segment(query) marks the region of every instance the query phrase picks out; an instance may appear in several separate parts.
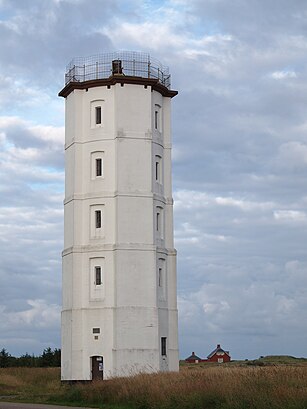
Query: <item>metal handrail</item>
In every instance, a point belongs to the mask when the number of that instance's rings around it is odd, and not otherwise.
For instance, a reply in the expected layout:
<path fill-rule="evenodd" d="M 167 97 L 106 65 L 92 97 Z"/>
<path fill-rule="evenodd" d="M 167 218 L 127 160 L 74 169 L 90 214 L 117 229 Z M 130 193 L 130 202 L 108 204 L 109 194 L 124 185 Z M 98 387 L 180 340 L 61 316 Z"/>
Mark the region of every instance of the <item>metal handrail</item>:
<path fill-rule="evenodd" d="M 114 73 L 112 69 L 112 62 L 118 59 L 121 63 L 122 74 L 128 76 L 157 79 L 161 84 L 170 89 L 170 79 L 169 68 L 161 64 L 158 60 L 151 58 L 149 54 L 145 53 L 121 51 L 119 52 L 109 53 L 86 57 L 78 57 L 73 59 L 67 66 L 65 77 L 65 86 L 70 82 L 82 82 L 90 80 L 109 78 Z"/>

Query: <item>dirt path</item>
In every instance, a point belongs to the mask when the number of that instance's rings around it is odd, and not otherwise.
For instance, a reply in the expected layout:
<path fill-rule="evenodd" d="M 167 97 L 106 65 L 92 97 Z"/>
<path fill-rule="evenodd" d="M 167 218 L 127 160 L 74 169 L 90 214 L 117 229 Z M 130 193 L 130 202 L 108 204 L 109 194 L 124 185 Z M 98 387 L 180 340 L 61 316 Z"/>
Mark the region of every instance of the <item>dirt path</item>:
<path fill-rule="evenodd" d="M 92 409 L 90 408 L 71 407 L 54 405 L 34 404 L 17 403 L 7 402 L 1 402 L 0 400 L 0 409 Z"/>

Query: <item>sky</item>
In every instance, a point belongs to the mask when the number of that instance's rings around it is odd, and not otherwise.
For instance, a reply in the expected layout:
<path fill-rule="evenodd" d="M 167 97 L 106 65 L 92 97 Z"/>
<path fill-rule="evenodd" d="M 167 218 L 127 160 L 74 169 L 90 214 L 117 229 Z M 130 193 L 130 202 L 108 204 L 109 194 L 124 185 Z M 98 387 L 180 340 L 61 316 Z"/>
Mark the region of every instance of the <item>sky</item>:
<path fill-rule="evenodd" d="M 145 51 L 171 68 L 172 88 L 180 92 L 172 101 L 173 157 L 173 187 L 175 230 L 175 243 L 178 253 L 178 292 L 180 357 L 185 358 L 193 351 L 204 358 L 219 344 L 235 359 L 253 359 L 263 355 L 280 355 L 307 356 L 307 11 L 307 2 L 303 0 L 63 0 L 0 0 L 0 347 L 17 356 L 27 352 L 40 354 L 45 347 L 60 348 L 61 274 L 61 252 L 63 248 L 64 150 L 64 99 L 56 96 L 64 85 L 65 68 L 72 58 L 122 50 Z"/>

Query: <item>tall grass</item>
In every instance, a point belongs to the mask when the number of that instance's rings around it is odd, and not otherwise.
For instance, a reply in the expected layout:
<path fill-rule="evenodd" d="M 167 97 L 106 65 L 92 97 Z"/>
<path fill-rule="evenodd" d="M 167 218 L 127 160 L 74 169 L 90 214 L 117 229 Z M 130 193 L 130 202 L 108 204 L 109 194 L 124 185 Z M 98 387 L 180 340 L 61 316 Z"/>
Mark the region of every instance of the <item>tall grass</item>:
<path fill-rule="evenodd" d="M 13 396 L 22 400 L 37 401 L 47 399 L 50 397 L 63 392 L 60 380 L 60 368 L 36 368 L 14 367 L 12 368 L 0 368 L 0 396 L 6 397 Z"/>
<path fill-rule="evenodd" d="M 32 382 L 38 383 L 42 386 L 40 396 L 36 397 L 36 401 L 48 401 L 54 403 L 72 403 L 80 405 L 107 408 L 166 409 L 288 409 L 307 409 L 307 366 L 233 367 L 220 366 L 197 369 L 184 368 L 178 373 L 164 373 L 148 375 L 144 374 L 128 378 L 117 378 L 107 381 L 69 386 L 60 386 L 58 369 L 54 368 L 41 370 L 47 374 L 42 373 L 40 368 L 30 369 L 22 368 L 19 375 L 15 368 L 0 370 L 0 394 L 3 394 L 3 384 L 5 383 L 11 387 L 10 393 L 14 392 L 21 398 L 20 391 L 30 386 L 32 394 L 39 389 L 38 385 L 31 386 Z M 29 374 L 25 375 L 25 371 L 34 371 Z M 36 371 L 41 373 L 35 375 Z"/>

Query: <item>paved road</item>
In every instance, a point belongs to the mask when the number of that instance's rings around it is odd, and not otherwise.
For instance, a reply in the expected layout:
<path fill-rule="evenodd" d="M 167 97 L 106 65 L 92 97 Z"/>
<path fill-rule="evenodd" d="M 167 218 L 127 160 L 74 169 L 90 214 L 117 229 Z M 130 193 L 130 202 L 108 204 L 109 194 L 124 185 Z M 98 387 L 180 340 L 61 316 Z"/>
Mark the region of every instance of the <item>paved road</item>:
<path fill-rule="evenodd" d="M 60 406 L 54 405 L 34 404 L 17 403 L 5 402 L 1 402 L 0 400 L 0 409 L 89 409 L 91 408 L 87 408 Z"/>

